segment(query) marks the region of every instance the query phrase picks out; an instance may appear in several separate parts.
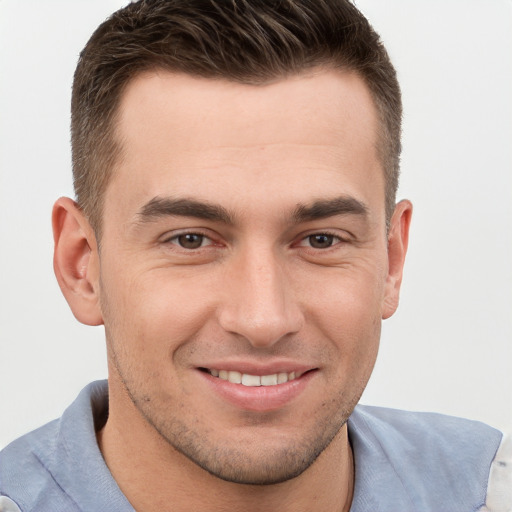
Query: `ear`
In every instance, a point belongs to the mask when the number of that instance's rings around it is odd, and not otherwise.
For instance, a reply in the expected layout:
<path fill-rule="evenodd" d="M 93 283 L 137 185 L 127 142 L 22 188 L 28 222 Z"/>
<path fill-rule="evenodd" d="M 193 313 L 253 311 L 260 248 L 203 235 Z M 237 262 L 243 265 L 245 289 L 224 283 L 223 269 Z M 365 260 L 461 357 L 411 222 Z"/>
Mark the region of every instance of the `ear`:
<path fill-rule="evenodd" d="M 57 200 L 54 206 L 52 214 L 52 220 L 54 240 L 54 271 L 61 290 L 77 320 L 88 325 L 98 325 L 103 324 L 99 298 L 99 258 L 97 242 L 93 229 L 76 203 L 69 198 L 64 197 Z"/>
<path fill-rule="evenodd" d="M 412 214 L 412 205 L 410 201 L 406 200 L 402 200 L 396 205 L 394 213 L 391 220 L 388 236 L 388 273 L 385 288 L 384 304 L 382 316 L 383 319 L 389 318 L 397 309 L 399 302 L 399 295 L 402 278 L 403 270 L 408 244 L 409 230 Z"/>

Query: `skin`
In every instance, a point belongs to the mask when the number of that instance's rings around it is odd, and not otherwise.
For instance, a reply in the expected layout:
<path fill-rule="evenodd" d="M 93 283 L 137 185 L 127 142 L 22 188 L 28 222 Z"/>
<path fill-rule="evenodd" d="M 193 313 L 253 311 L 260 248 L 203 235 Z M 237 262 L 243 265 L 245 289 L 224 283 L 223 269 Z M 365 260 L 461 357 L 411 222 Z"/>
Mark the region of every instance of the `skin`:
<path fill-rule="evenodd" d="M 325 69 L 259 87 L 161 72 L 142 74 L 129 84 L 122 99 L 117 133 L 124 150 L 106 192 L 101 252 L 91 227 L 71 199 L 61 198 L 54 207 L 55 270 L 62 289 L 76 317 L 85 324 L 105 324 L 109 369 L 109 419 L 98 435 L 100 449 L 119 486 L 137 510 L 226 510 L 230 506 L 252 510 L 349 510 L 352 497 L 354 472 L 346 422 L 369 379 L 378 351 L 381 320 L 392 315 L 397 307 L 412 207 L 408 201 L 400 202 L 386 231 L 383 171 L 377 155 L 377 114 L 367 87 L 356 75 Z M 262 368 L 285 366 L 307 370 L 300 393 L 272 407 L 234 404 L 217 392 L 216 383 L 199 368 L 229 368 L 239 366 Z"/>

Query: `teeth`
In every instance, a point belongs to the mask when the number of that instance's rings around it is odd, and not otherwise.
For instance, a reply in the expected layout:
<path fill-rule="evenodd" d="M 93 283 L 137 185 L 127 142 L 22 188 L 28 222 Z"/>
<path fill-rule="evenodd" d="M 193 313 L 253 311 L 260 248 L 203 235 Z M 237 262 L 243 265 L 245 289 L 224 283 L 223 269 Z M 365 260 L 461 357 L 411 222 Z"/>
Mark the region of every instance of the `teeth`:
<path fill-rule="evenodd" d="M 277 376 L 277 382 L 278 384 L 285 383 L 288 381 L 288 374 L 286 373 L 278 373 Z"/>
<path fill-rule="evenodd" d="M 274 375 L 266 375 L 261 377 L 261 385 L 265 386 L 276 385 L 277 383 L 277 374 L 272 374 Z"/>
<path fill-rule="evenodd" d="M 283 372 L 267 375 L 259 376 L 248 374 L 244 374 L 240 372 L 236 371 L 219 370 L 215 369 L 209 369 L 208 371 L 211 375 L 235 384 L 240 384 L 251 387 L 264 386 L 271 386 L 284 383 L 293 380 L 299 376 L 294 372 L 287 373 Z"/>
<path fill-rule="evenodd" d="M 260 386 L 261 384 L 261 377 L 248 374 L 243 374 L 242 377 L 242 384 L 245 386 Z"/>
<path fill-rule="evenodd" d="M 234 371 L 229 371 L 228 376 L 228 381 L 232 383 L 238 384 L 242 383 L 242 375 L 240 372 Z"/>

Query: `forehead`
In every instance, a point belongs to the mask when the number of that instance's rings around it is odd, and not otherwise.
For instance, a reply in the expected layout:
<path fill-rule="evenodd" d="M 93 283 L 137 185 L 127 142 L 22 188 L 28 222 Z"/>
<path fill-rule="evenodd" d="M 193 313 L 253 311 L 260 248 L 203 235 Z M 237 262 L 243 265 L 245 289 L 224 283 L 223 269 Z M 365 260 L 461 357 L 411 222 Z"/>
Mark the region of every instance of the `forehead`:
<path fill-rule="evenodd" d="M 184 138 L 190 146 L 203 148 L 206 144 L 217 145 L 229 142 L 236 138 L 239 144 L 255 145 L 268 143 L 293 142 L 303 143 L 304 129 L 310 126 L 309 135 L 312 143 L 336 143 L 342 136 L 345 140 L 364 137 L 372 140 L 376 137 L 377 120 L 373 100 L 364 82 L 353 72 L 316 69 L 307 74 L 294 76 L 264 85 L 250 85 L 224 80 L 199 78 L 184 74 L 156 71 L 139 75 L 129 83 L 122 97 L 120 108 L 120 121 L 118 128 L 121 138 L 133 144 L 142 132 L 150 133 L 158 138 L 172 136 Z M 321 128 L 329 126 L 329 133 L 323 132 Z M 160 128 L 167 128 L 173 132 L 165 132 Z"/>
<path fill-rule="evenodd" d="M 309 74 L 287 78 L 267 85 L 249 85 L 220 80 L 205 79 L 161 71 L 140 75 L 129 84 L 121 100 L 116 134 L 122 146 L 122 157 L 107 191 L 106 207 L 110 198 L 122 197 L 126 206 L 132 203 L 134 209 L 151 198 L 164 195 L 192 196 L 202 200 L 217 201 L 219 194 L 229 192 L 232 201 L 263 203 L 278 195 L 281 201 L 290 200 L 290 204 L 307 203 L 310 198 L 321 199 L 335 186 L 343 187 L 332 194 L 364 195 L 367 187 L 373 188 L 383 200 L 383 178 L 377 155 L 377 115 L 370 93 L 363 82 L 356 74 L 329 70 L 315 70 Z"/>

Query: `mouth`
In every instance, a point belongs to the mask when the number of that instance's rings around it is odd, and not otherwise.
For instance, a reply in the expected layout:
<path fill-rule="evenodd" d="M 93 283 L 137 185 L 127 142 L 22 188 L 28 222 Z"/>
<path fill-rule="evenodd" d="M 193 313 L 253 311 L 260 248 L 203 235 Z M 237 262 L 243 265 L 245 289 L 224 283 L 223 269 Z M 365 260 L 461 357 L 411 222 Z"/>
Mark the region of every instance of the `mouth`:
<path fill-rule="evenodd" d="M 308 372 L 300 372 L 296 371 L 288 372 L 281 372 L 265 375 L 254 375 L 238 371 L 209 368 L 200 368 L 200 370 L 209 374 L 214 377 L 227 381 L 233 384 L 238 384 L 249 387 L 270 386 L 274 386 L 292 381 L 297 379 Z"/>
<path fill-rule="evenodd" d="M 230 368 L 214 367 L 201 367 L 197 368 L 205 377 L 204 381 L 217 396 L 233 405 L 240 410 L 258 412 L 269 412 L 283 408 L 297 398 L 307 389 L 317 373 L 318 368 L 292 367 L 288 364 L 271 367 L 257 369 L 251 365 L 244 364 L 239 367 L 230 362 Z"/>

